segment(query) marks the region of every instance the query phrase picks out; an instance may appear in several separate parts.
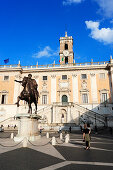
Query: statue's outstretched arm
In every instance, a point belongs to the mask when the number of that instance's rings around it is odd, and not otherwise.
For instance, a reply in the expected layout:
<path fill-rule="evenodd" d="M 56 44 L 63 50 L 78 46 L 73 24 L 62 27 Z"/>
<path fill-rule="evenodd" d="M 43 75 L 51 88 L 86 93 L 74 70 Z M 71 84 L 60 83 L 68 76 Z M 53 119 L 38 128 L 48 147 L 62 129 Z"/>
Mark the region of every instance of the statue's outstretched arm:
<path fill-rule="evenodd" d="M 16 82 L 22 83 L 22 81 L 14 80 Z"/>

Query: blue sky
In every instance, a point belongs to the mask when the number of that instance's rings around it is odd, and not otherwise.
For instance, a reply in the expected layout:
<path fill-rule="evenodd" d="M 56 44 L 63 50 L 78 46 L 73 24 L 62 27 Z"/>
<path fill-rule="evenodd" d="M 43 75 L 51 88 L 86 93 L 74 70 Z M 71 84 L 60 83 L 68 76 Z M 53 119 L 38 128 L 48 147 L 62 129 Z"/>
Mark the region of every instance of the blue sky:
<path fill-rule="evenodd" d="M 55 59 L 55 63 L 59 64 L 59 38 L 64 36 L 66 30 L 69 36 L 73 36 L 74 42 L 74 58 L 77 63 L 82 62 L 90 62 L 92 58 L 95 61 L 107 61 L 110 59 L 110 55 L 113 55 L 113 0 L 0 0 L 0 65 L 4 65 L 4 59 L 9 58 L 9 64 L 17 64 L 20 59 L 21 65 L 36 65 L 37 61 L 39 65 L 52 64 Z"/>

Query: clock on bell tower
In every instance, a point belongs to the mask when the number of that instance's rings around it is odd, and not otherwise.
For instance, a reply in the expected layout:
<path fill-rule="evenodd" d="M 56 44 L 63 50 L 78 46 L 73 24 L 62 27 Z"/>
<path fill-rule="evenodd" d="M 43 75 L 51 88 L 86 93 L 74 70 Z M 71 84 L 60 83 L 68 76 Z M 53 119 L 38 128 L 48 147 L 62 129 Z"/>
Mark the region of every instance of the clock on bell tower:
<path fill-rule="evenodd" d="M 60 54 L 59 52 L 60 56 L 60 64 L 72 64 L 73 62 L 74 55 L 73 50 L 73 40 L 72 36 L 67 36 L 67 32 L 65 32 L 65 37 L 60 37 L 60 41 L 59 39 L 60 43 Z"/>

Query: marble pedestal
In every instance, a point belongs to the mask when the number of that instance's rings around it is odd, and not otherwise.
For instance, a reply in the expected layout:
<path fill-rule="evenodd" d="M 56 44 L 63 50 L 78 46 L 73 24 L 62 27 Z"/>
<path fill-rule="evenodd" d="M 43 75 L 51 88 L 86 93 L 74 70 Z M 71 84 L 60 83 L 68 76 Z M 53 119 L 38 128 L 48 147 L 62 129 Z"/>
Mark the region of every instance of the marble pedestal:
<path fill-rule="evenodd" d="M 14 137 L 14 141 L 17 142 L 21 141 L 26 137 L 28 140 L 33 141 L 34 141 L 40 138 L 39 132 L 38 129 L 38 121 L 41 117 L 39 115 L 35 114 L 17 114 L 16 117 L 18 121 L 18 133 L 16 137 Z"/>

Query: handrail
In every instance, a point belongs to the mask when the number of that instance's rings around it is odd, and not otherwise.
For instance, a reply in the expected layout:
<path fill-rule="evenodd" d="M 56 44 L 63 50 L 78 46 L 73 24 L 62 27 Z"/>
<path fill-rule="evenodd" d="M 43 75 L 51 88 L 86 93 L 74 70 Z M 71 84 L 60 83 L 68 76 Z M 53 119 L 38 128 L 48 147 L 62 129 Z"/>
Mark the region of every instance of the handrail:
<path fill-rule="evenodd" d="M 96 116 L 96 122 L 97 120 L 105 125 L 105 120 L 100 119 L 97 117 Z M 95 117 L 91 116 L 93 115 L 88 115 L 87 112 L 85 115 L 93 119 L 95 119 Z"/>
<path fill-rule="evenodd" d="M 1 121 L 0 123 L 1 123 L 8 120 L 12 118 L 16 118 L 14 117 L 10 117 L 6 119 Z"/>
<path fill-rule="evenodd" d="M 78 104 L 74 104 L 76 105 L 89 111 L 94 113 L 95 114 L 100 116 L 101 117 L 105 118 L 106 117 L 94 111 L 84 107 Z"/>
<path fill-rule="evenodd" d="M 97 120 L 102 123 L 104 123 L 105 126 L 105 116 L 102 115 L 98 113 L 84 107 L 77 104 L 76 105 L 78 106 L 88 111 L 88 112 L 92 112 L 94 114 L 92 115 L 87 114 L 89 113 L 85 113 L 85 115 L 92 118 Z M 93 118 L 93 116 L 94 116 L 94 117 Z M 99 117 L 98 118 L 98 116 L 99 116 Z"/>
<path fill-rule="evenodd" d="M 50 104 L 49 106 L 47 106 L 37 111 L 37 115 L 40 111 L 43 111 L 51 106 Z"/>

